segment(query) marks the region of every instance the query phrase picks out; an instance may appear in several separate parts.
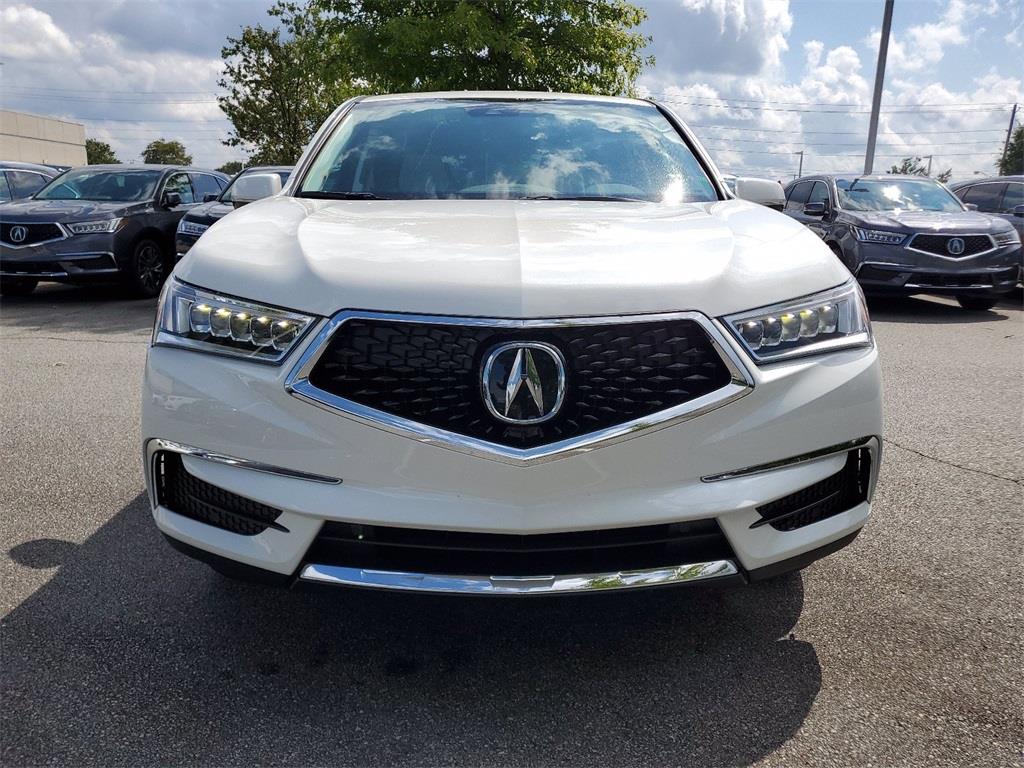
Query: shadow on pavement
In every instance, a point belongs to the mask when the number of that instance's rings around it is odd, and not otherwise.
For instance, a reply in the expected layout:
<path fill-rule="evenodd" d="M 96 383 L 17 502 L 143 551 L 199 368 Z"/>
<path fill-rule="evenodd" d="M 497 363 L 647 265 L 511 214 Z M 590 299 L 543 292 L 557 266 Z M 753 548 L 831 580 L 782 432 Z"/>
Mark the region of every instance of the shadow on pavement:
<path fill-rule="evenodd" d="M 963 309 L 953 300 L 944 301 L 934 297 L 917 296 L 903 297 L 872 295 L 867 296 L 869 312 L 872 319 L 886 322 L 920 324 L 956 324 L 1001 321 L 1009 319 L 1004 310 L 1023 309 L 1019 290 L 1001 300 L 992 310 L 972 311 Z"/>
<path fill-rule="evenodd" d="M 0 326 L 9 334 L 27 330 L 53 335 L 72 333 L 96 333 L 107 334 L 148 332 L 152 329 L 156 308 L 156 299 L 136 299 L 128 297 L 122 288 L 107 285 L 77 286 L 43 283 L 29 296 L 0 297 Z"/>
<path fill-rule="evenodd" d="M 2 741 L 5 764 L 339 764 L 358 765 L 435 764 L 747 764 L 775 750 L 797 732 L 819 691 L 822 672 L 811 644 L 786 637 L 803 608 L 803 584 L 799 575 L 746 588 L 684 589 L 563 599 L 459 599 L 339 590 L 285 592 L 230 582 L 173 551 L 160 539 L 141 494 L 80 547 L 50 542 L 21 545 L 10 556 L 35 568 L 65 558 L 52 580 L 13 611 L 2 623 L 3 673 Z"/>

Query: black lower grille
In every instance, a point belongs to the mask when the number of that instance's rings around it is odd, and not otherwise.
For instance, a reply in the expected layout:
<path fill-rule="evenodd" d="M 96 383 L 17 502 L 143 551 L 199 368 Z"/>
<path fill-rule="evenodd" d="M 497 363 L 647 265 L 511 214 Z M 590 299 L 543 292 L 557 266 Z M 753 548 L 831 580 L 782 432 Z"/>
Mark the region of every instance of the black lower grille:
<path fill-rule="evenodd" d="M 917 234 L 913 239 L 909 247 L 937 255 L 956 258 L 972 256 L 993 249 L 992 241 L 987 235 L 972 235 L 964 236 L 929 234 Z M 949 249 L 949 242 L 954 239 L 962 241 L 964 247 L 959 253 L 955 253 Z"/>
<path fill-rule="evenodd" d="M 915 273 L 908 279 L 907 284 L 931 287 L 954 287 L 993 286 L 993 273 L 967 273 L 951 274 L 929 273 Z"/>
<path fill-rule="evenodd" d="M 523 576 L 597 573 L 689 564 L 736 557 L 716 520 L 698 520 L 679 523 L 594 531 L 523 535 L 439 531 L 327 522 L 307 553 L 306 562 L 378 570 L 469 576 Z"/>
<path fill-rule="evenodd" d="M 63 231 L 57 224 L 45 223 L 20 224 L 14 221 L 13 223 L 0 223 L 0 240 L 5 244 L 13 246 L 25 246 L 62 238 L 65 237 Z"/>
<path fill-rule="evenodd" d="M 281 515 L 281 510 L 250 500 L 204 481 L 190 474 L 185 468 L 180 454 L 162 450 L 155 455 L 155 481 L 158 503 L 173 512 L 224 530 L 243 535 L 256 535 L 270 528 L 288 531 L 274 521 Z"/>
<path fill-rule="evenodd" d="M 757 510 L 762 517 L 750 527 L 755 528 L 767 524 L 780 531 L 791 531 L 822 520 L 848 510 L 866 499 L 870 480 L 871 466 L 871 455 L 868 449 L 859 449 L 848 453 L 845 465 L 839 472 L 799 491 L 761 506 Z"/>
<path fill-rule="evenodd" d="M 340 325 L 308 378 L 315 387 L 351 401 L 430 426 L 519 449 L 540 446 L 637 419 L 686 402 L 728 385 L 732 376 L 705 330 L 695 321 L 683 318 L 651 322 L 521 329 L 465 325 L 427 324 L 357 318 Z M 555 417 L 541 424 L 517 425 L 498 420 L 485 407 L 481 386 L 481 369 L 484 356 L 498 344 L 515 341 L 545 343 L 557 347 L 567 362 L 565 403 Z"/>

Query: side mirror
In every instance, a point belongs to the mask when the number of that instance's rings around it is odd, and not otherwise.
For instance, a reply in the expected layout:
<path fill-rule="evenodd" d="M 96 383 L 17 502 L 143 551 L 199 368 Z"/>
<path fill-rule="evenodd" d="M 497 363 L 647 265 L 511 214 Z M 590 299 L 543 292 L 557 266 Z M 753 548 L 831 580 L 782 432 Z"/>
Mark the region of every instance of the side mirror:
<path fill-rule="evenodd" d="M 767 179 L 748 177 L 740 177 L 735 180 L 735 193 L 738 198 L 781 210 L 786 205 L 785 195 L 782 185 L 778 182 Z"/>
<path fill-rule="evenodd" d="M 964 203 L 965 208 L 968 210 L 972 211 L 976 211 L 979 209 L 978 208 L 977 204 L 971 203 Z"/>
<path fill-rule="evenodd" d="M 232 199 L 236 204 L 252 202 L 281 192 L 282 185 L 280 177 L 274 173 L 253 173 L 238 177 L 233 186 Z"/>
<path fill-rule="evenodd" d="M 174 208 L 182 204 L 180 193 L 174 192 L 165 192 L 163 196 L 162 205 L 166 208 Z"/>
<path fill-rule="evenodd" d="M 203 202 L 206 203 L 216 201 L 220 196 L 216 193 L 208 193 L 203 196 Z"/>
<path fill-rule="evenodd" d="M 823 202 L 811 202 L 804 205 L 803 212 L 804 215 L 815 217 L 823 217 L 827 212 L 827 205 Z"/>
<path fill-rule="evenodd" d="M 1024 218 L 1024 205 L 1019 205 L 1012 208 L 1012 213 L 1014 217 Z"/>

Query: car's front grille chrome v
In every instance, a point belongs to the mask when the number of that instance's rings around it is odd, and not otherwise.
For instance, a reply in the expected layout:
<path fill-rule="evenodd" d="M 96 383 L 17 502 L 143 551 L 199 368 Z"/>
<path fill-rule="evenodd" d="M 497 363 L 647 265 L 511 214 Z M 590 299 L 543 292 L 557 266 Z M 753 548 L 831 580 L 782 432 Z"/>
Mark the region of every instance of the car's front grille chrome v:
<path fill-rule="evenodd" d="M 749 393 L 755 383 L 748 369 L 716 323 L 697 312 L 520 320 L 345 311 L 327 321 L 286 378 L 287 391 L 302 400 L 373 427 L 466 454 L 520 466 L 567 457 L 703 415 Z M 491 422 L 481 396 L 480 360 L 506 342 L 561 348 L 571 370 L 565 406 L 557 419 L 525 430 Z M 353 336 L 354 346 L 332 344 L 345 332 Z M 614 357 L 615 365 L 602 370 L 601 352 Z M 381 375 L 365 372 L 380 364 Z M 599 384 L 611 394 L 595 393 Z M 430 397 L 440 398 L 435 405 L 425 400 Z M 646 397 L 654 407 L 644 407 Z"/>

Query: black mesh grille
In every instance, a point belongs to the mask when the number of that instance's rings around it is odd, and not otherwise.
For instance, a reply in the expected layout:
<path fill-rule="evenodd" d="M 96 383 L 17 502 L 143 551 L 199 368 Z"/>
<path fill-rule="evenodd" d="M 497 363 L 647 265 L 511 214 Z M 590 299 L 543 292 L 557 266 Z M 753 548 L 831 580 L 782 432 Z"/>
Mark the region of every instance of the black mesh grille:
<path fill-rule="evenodd" d="M 283 531 L 288 530 L 275 522 L 282 511 L 248 499 L 206 482 L 188 473 L 178 452 L 161 451 L 155 455 L 155 480 L 158 500 L 161 505 L 176 513 L 231 532 L 243 535 L 256 535 L 271 527 Z"/>
<path fill-rule="evenodd" d="M 913 237 L 910 247 L 915 249 L 948 257 L 968 257 L 992 249 L 992 242 L 986 235 L 976 235 L 962 236 L 930 234 L 919 234 Z M 956 237 L 964 242 L 964 251 L 959 254 L 951 254 L 948 248 L 948 241 Z"/>
<path fill-rule="evenodd" d="M 0 240 L 8 245 L 21 246 L 62 238 L 64 233 L 58 225 L 46 223 L 32 224 L 21 224 L 15 223 L 0 223 Z M 27 235 L 21 240 L 16 242 L 12 239 L 11 230 L 16 227 L 23 227 Z"/>
<path fill-rule="evenodd" d="M 308 379 L 314 386 L 349 400 L 417 422 L 515 448 L 528 448 L 562 440 L 646 416 L 715 391 L 730 382 L 730 373 L 703 328 L 693 320 L 679 319 L 655 322 L 534 329 L 510 329 L 434 324 L 420 324 L 370 319 L 354 319 L 340 325 Z M 481 359 L 497 344 L 512 341 L 546 342 L 559 348 L 568 364 L 565 404 L 552 420 L 532 426 L 509 425 L 496 419 L 486 410 L 481 393 Z"/>
<path fill-rule="evenodd" d="M 794 493 L 759 507 L 758 511 L 762 519 L 752 524 L 752 528 L 767 524 L 780 531 L 791 531 L 822 520 L 848 510 L 866 499 L 870 477 L 871 456 L 867 448 L 849 452 L 845 466 L 836 474 Z"/>
<path fill-rule="evenodd" d="M 307 554 L 306 560 L 311 563 L 368 569 L 469 576 L 525 576 L 594 573 L 699 563 L 720 559 L 734 559 L 733 551 L 715 519 L 678 523 L 594 531 L 525 535 L 438 531 L 326 522 Z"/>

